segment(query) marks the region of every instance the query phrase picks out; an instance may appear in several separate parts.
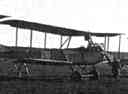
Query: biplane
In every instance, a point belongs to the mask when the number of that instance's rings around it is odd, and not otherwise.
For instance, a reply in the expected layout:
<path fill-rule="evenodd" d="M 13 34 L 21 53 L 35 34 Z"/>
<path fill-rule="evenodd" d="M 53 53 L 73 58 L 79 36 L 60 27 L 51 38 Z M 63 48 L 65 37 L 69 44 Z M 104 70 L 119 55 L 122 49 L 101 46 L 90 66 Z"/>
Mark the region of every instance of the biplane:
<path fill-rule="evenodd" d="M 9 75 L 21 77 L 27 76 L 28 77 L 36 77 L 45 79 L 54 78 L 58 79 L 63 78 L 69 78 L 67 79 L 74 78 L 80 78 L 86 74 L 87 74 L 88 70 L 87 66 L 93 66 L 104 61 L 111 62 L 113 61 L 113 56 L 108 53 L 109 43 L 106 43 L 106 39 L 108 38 L 108 42 L 109 42 L 109 38 L 115 36 L 121 36 L 121 33 L 95 33 L 87 31 L 83 31 L 72 29 L 43 24 L 39 23 L 26 21 L 22 20 L 12 19 L 8 19 L 10 20 L 6 20 L 0 21 L 0 24 L 4 25 L 8 25 L 12 27 L 16 28 L 15 35 L 16 35 L 15 40 L 15 46 L 7 46 L 1 45 L 0 50 L 0 70 L 1 68 L 0 72 L 2 72 L 7 68 L 2 67 L 4 66 L 7 67 L 8 72 L 7 70 L 4 75 L 9 76 Z M 18 30 L 21 29 L 26 29 L 30 30 L 30 47 L 19 47 L 18 44 Z M 49 33 L 59 35 L 60 35 L 60 47 L 56 48 L 51 49 L 53 48 L 47 48 L 47 34 Z M 44 33 L 44 48 L 34 48 L 33 45 L 33 31 L 41 32 Z M 89 42 L 87 48 L 83 47 L 73 48 L 69 48 L 70 42 L 72 41 L 72 37 L 84 37 L 85 41 Z M 92 39 L 93 36 L 100 37 L 104 37 L 105 39 L 104 48 L 103 48 L 98 44 L 94 43 Z M 63 40 L 63 36 L 64 37 L 67 36 L 67 39 Z M 64 45 L 66 45 L 66 48 L 63 48 Z M 119 47 L 119 54 L 120 52 L 120 45 Z M 0 73 L 0 76 L 4 74 Z M 120 41 L 120 37 L 119 37 L 119 43 Z M 16 72 L 16 74 L 13 73 Z"/>

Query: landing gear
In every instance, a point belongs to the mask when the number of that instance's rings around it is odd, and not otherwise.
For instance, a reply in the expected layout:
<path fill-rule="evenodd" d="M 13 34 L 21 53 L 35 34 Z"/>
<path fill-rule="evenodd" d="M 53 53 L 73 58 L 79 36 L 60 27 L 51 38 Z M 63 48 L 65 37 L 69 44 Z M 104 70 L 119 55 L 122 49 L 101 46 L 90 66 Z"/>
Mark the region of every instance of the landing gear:
<path fill-rule="evenodd" d="M 27 74 L 28 77 L 30 75 L 30 71 L 26 63 L 24 63 L 22 64 L 16 65 L 15 63 L 14 67 L 15 67 L 17 72 L 17 76 L 20 78 L 23 77 L 23 74 L 21 70 L 22 70 L 22 66 L 23 67 L 25 68 L 25 72 L 23 72 Z"/>
<path fill-rule="evenodd" d="M 81 80 L 81 76 L 79 72 L 78 71 L 74 71 L 71 76 L 71 80 L 73 80 L 77 81 Z"/>

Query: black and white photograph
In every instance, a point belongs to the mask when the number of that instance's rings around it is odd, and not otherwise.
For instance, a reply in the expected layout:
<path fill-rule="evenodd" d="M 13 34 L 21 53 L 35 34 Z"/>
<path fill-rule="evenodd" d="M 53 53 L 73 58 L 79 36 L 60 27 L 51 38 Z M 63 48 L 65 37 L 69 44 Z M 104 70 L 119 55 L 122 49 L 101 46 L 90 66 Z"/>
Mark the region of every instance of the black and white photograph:
<path fill-rule="evenodd" d="M 0 0 L 0 94 L 128 94 L 128 32 L 128 0 Z"/>

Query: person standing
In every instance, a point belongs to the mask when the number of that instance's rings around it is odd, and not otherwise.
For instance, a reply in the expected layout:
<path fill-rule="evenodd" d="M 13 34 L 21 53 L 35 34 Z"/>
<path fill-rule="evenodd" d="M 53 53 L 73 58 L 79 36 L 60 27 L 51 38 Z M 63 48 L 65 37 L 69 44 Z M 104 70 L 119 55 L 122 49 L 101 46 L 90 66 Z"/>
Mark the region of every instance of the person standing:
<path fill-rule="evenodd" d="M 113 77 L 116 79 L 118 79 L 120 71 L 120 67 L 119 60 L 114 59 L 114 61 L 112 63 L 112 69 Z"/>
<path fill-rule="evenodd" d="M 98 80 L 99 76 L 98 78 L 98 73 L 95 66 L 93 64 L 91 72 L 88 74 L 90 74 L 94 75 L 90 77 L 90 80 Z"/>

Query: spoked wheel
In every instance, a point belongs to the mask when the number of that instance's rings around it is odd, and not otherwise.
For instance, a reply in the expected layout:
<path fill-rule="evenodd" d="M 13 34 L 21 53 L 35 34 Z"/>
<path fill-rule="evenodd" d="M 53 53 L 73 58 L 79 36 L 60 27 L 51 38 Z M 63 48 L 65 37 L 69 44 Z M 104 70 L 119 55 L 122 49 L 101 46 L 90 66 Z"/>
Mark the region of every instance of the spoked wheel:
<path fill-rule="evenodd" d="M 75 71 L 74 71 L 71 76 L 71 80 L 73 80 L 77 81 L 81 80 L 81 76 L 79 72 Z"/>

